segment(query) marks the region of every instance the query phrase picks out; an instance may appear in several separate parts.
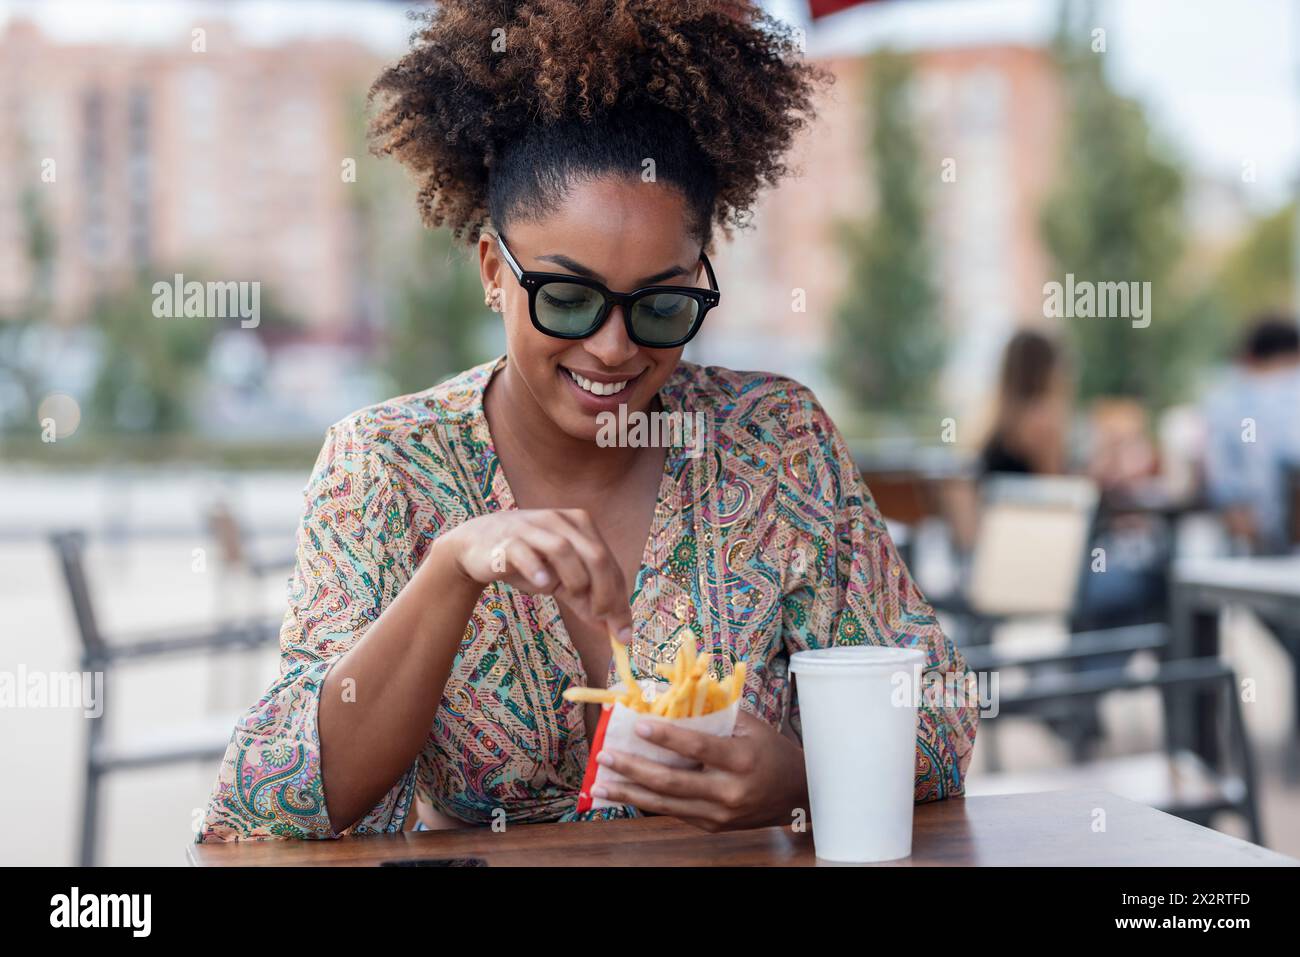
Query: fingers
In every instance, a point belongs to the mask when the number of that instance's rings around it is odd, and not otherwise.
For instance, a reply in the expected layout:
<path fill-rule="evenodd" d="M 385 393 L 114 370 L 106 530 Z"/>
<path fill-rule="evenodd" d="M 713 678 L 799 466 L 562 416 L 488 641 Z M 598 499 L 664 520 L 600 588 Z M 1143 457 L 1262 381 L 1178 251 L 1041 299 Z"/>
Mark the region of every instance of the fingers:
<path fill-rule="evenodd" d="M 628 601 L 628 589 L 625 577 L 611 550 L 588 513 L 580 509 L 569 509 L 558 512 L 560 517 L 574 533 L 571 542 L 586 565 L 590 579 L 590 606 L 594 615 L 609 622 L 615 632 L 631 628 L 631 613 Z"/>
<path fill-rule="evenodd" d="M 558 578 L 538 552 L 531 545 L 519 538 L 513 538 L 494 549 L 494 561 L 499 551 L 503 565 L 499 566 L 494 564 L 493 572 L 507 573 L 511 567 L 520 574 L 536 589 L 546 591 L 553 589 L 558 582 Z"/>
<path fill-rule="evenodd" d="M 719 804 L 706 800 L 683 798 L 661 793 L 630 781 L 602 784 L 593 788 L 593 795 L 616 803 L 632 805 L 646 813 L 668 815 L 698 822 L 709 822 L 716 826 L 726 821 L 726 809 Z"/>
<path fill-rule="evenodd" d="M 563 592 L 566 602 L 582 616 L 604 623 L 623 643 L 631 640 L 632 618 L 625 575 L 611 550 L 588 513 L 581 509 L 543 509 L 510 512 L 497 516 L 504 537 L 485 552 L 480 550 L 475 564 L 484 580 L 503 579 L 531 591 L 552 594 Z"/>
<path fill-rule="evenodd" d="M 586 563 L 563 527 L 557 528 L 543 521 L 536 521 L 521 528 L 518 535 L 531 547 L 535 549 L 554 570 L 558 577 L 558 590 L 562 588 L 580 611 L 585 610 L 589 600 L 591 576 Z"/>
<path fill-rule="evenodd" d="M 721 737 L 687 729 L 656 721 L 638 722 L 637 731 L 644 739 L 673 751 L 706 767 L 716 768 L 737 773 L 744 773 L 750 768 L 748 744 L 735 737 Z M 623 771 L 621 766 L 616 770 Z"/>
<path fill-rule="evenodd" d="M 719 775 L 703 773 L 700 768 L 676 768 L 630 753 L 605 747 L 597 756 L 597 762 L 616 771 L 633 782 L 665 796 L 716 801 L 718 797 L 718 785 L 714 779 Z"/>

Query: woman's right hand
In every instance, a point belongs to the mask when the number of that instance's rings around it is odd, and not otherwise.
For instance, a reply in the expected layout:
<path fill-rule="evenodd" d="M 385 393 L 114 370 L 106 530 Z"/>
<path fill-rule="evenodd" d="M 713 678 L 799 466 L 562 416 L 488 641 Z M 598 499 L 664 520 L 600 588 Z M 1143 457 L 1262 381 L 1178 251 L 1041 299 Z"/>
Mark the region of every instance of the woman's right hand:
<path fill-rule="evenodd" d="M 582 509 L 525 509 L 500 511 L 476 517 L 443 534 L 438 541 L 461 575 L 481 586 L 499 580 L 530 594 L 558 595 L 580 615 L 604 625 L 625 644 L 632 638 L 632 621 L 626 577 L 588 512 Z"/>

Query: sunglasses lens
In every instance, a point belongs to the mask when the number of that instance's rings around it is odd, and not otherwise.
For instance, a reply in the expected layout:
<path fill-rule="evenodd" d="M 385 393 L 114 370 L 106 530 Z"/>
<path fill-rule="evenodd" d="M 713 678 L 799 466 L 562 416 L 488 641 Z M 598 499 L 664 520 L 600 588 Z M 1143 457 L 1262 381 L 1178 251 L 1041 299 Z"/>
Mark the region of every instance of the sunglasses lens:
<path fill-rule="evenodd" d="M 637 336 L 648 343 L 674 343 L 686 337 L 692 328 L 700 311 L 700 303 L 691 296 L 672 293 L 656 293 L 641 298 L 633 304 L 631 318 L 633 328 Z"/>
<path fill-rule="evenodd" d="M 545 284 L 538 289 L 535 302 L 536 317 L 544 328 L 562 335 L 579 335 L 585 333 L 593 324 L 603 305 L 603 297 L 597 290 L 582 285 L 558 282 Z"/>

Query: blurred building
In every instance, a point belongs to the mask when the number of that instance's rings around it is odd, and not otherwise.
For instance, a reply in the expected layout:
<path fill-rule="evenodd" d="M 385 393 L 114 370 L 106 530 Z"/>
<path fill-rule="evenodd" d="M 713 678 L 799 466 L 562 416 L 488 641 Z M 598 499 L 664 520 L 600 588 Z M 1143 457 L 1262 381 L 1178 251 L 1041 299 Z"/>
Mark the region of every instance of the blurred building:
<path fill-rule="evenodd" d="M 396 6 L 381 5 L 380 31 L 278 25 L 271 36 L 258 36 L 218 17 L 193 25 L 204 30 L 202 52 L 196 52 L 189 21 L 142 41 L 51 38 L 30 21 L 12 20 L 0 33 L 0 163 L 19 174 L 0 179 L 0 317 L 47 282 L 57 318 L 74 324 L 94 294 L 144 270 L 151 282 L 185 269 L 189 278 L 261 282 L 282 308 L 305 323 L 306 338 L 347 348 L 382 318 L 364 275 L 365 258 L 387 255 L 396 234 L 419 228 L 413 203 L 383 220 L 386 236 L 369 236 L 357 219 L 354 184 L 345 182 L 343 163 L 364 151 L 361 131 L 364 94 L 382 66 L 403 48 L 406 26 Z M 916 47 L 915 105 L 934 188 L 930 203 L 943 318 L 953 339 L 941 394 L 956 402 L 987 393 L 1005 337 L 1019 324 L 1042 322 L 1042 287 L 1049 267 L 1039 234 L 1040 205 L 1056 174 L 1062 103 L 1045 35 L 1007 38 L 985 35 L 973 42 L 940 37 L 936 48 Z M 753 224 L 715 256 L 724 301 L 688 352 L 689 359 L 794 374 L 838 405 L 823 363 L 835 308 L 851 278 L 830 226 L 836 218 L 864 221 L 874 209 L 866 59 L 880 44 L 840 29 L 833 48 L 815 45 L 811 54 L 838 76 L 789 161 L 798 174 L 762 196 Z M 1245 222 L 1235 193 L 1202 176 L 1189 183 L 1194 228 L 1226 246 Z M 55 249 L 48 276 L 37 276 L 28 251 L 33 214 L 47 219 Z M 42 179 L 52 160 L 54 182 Z"/>
<path fill-rule="evenodd" d="M 14 19 L 0 37 L 0 162 L 18 174 L 0 179 L 0 314 L 25 298 L 38 280 L 27 247 L 33 213 L 42 218 L 53 237 L 54 255 L 48 280 L 56 318 L 73 322 L 96 292 L 119 285 L 140 271 L 151 281 L 170 278 L 173 270 L 189 270 L 188 280 L 261 281 L 285 309 L 327 335 L 342 330 L 358 314 L 355 235 L 342 163 L 357 152 L 349 126 L 383 56 L 347 38 L 302 39 L 266 46 L 246 42 L 221 20 L 200 24 L 202 51 L 188 30 L 164 44 L 56 43 L 30 22 Z"/>
<path fill-rule="evenodd" d="M 993 45 L 922 51 L 917 55 L 915 101 L 934 189 L 930 204 L 943 319 L 955 338 L 946 390 L 949 395 L 976 395 L 987 382 L 1006 334 L 1019 322 L 1042 320 L 1042 285 L 1049 269 L 1038 233 L 1038 208 L 1054 173 L 1061 110 L 1054 67 L 1047 50 L 1019 45 Z M 821 101 L 816 131 L 802 137 L 790 164 L 803 172 L 765 196 L 753 219 L 757 228 L 720 254 L 720 283 L 729 279 L 719 321 L 711 324 L 697 352 L 743 368 L 767 368 L 777 356 L 797 377 L 832 395 L 821 363 L 835 307 L 851 278 L 830 227 L 833 219 L 867 220 L 874 208 L 866 54 L 821 60 L 837 80 Z M 806 314 L 792 311 L 795 289 L 806 294 Z M 956 178 L 942 177 L 947 161 Z"/>

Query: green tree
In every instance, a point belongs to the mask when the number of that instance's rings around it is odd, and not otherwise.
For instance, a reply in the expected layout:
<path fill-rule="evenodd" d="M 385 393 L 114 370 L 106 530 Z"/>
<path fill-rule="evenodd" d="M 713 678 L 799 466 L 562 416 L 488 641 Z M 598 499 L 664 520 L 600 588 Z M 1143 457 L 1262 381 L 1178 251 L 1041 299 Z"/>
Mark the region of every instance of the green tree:
<path fill-rule="evenodd" d="M 388 298 L 387 309 L 384 367 L 402 393 L 422 390 L 453 374 L 487 359 L 482 333 L 484 325 L 497 316 L 486 308 L 477 269 L 463 248 L 454 245 L 447 229 L 429 230 L 420 230 L 408 261 L 404 263 Z"/>
<path fill-rule="evenodd" d="M 24 249 L 32 274 L 32 281 L 28 293 L 10 314 L 0 316 L 0 389 L 7 383 L 13 383 L 22 395 L 25 408 L 10 411 L 0 423 L 0 428 L 32 428 L 34 412 L 41 398 L 44 385 L 39 369 L 30 365 L 31 355 L 18 345 L 33 328 L 47 319 L 50 309 L 53 270 L 57 249 L 56 236 L 37 187 L 29 186 L 21 193 L 20 210 L 25 241 Z"/>
<path fill-rule="evenodd" d="M 871 109 L 870 163 L 875 185 L 876 207 L 873 215 L 864 223 L 838 222 L 834 228 L 853 276 L 835 313 L 831 371 L 846 393 L 866 410 L 898 414 L 928 409 L 934 386 L 947 354 L 929 242 L 923 153 L 914 122 L 910 93 L 913 68 L 907 56 L 886 50 L 871 57 L 868 99 Z"/>
<path fill-rule="evenodd" d="M 98 337 L 101 354 L 99 371 L 91 393 L 87 419 L 104 432 L 175 435 L 194 423 L 191 405 L 205 374 L 211 344 L 218 330 L 235 328 L 240 335 L 252 335 L 264 339 L 280 337 L 300 327 L 300 320 L 283 309 L 274 293 L 264 287 L 260 290 L 258 326 L 242 329 L 236 319 L 155 316 L 153 284 L 159 277 L 139 273 L 128 287 L 99 296 L 89 312 L 88 325 Z M 205 274 L 201 268 L 177 270 L 194 280 Z M 169 274 L 162 276 L 160 281 L 170 283 Z"/>
<path fill-rule="evenodd" d="M 1230 322 L 1236 326 L 1258 311 L 1295 309 L 1295 289 L 1293 273 L 1293 253 L 1295 204 L 1291 203 L 1276 212 L 1257 221 L 1241 242 L 1227 255 L 1217 277 L 1217 286 Z"/>
<path fill-rule="evenodd" d="M 454 243 L 446 229 L 428 230 L 418 224 L 411 187 L 394 162 L 369 155 L 366 143 L 366 103 L 355 97 L 349 110 L 349 138 L 356 161 L 356 181 L 350 184 L 355 228 L 358 235 L 356 258 L 366 303 L 372 314 L 366 320 L 376 331 L 375 363 L 402 393 L 420 391 L 457 372 L 490 358 L 483 334 L 492 314 L 485 306 L 475 258 L 466 248 Z"/>
<path fill-rule="evenodd" d="M 174 434 L 190 423 L 188 402 L 207 356 L 217 320 L 193 318 L 158 318 L 153 315 L 153 293 L 150 283 L 142 278 L 124 290 L 108 293 L 94 302 L 87 322 L 100 338 L 101 362 L 85 416 L 101 431 Z"/>
<path fill-rule="evenodd" d="M 1183 175 L 1173 158 L 1157 143 L 1140 104 L 1112 89 L 1103 69 L 1104 51 L 1094 48 L 1095 4 L 1064 3 L 1055 48 L 1067 113 L 1058 179 L 1041 213 L 1042 236 L 1055 267 L 1054 281 L 1065 283 L 1068 273 L 1078 282 L 1150 282 L 1150 324 L 1141 328 L 1122 318 L 1065 318 L 1064 322 L 1076 356 L 1080 396 L 1085 400 L 1100 396 L 1131 396 L 1159 406 L 1181 397 L 1193 371 L 1216 347 L 1222 317 L 1206 288 L 1196 289 L 1178 270 L 1183 251 Z"/>

